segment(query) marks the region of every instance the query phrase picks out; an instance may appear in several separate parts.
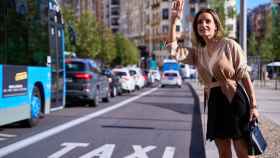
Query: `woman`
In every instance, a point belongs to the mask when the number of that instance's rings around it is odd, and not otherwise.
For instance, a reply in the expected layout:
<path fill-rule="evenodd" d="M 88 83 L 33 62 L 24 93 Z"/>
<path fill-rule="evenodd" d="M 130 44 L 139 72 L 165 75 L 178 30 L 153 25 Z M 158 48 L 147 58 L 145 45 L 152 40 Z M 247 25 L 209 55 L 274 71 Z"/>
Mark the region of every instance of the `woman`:
<path fill-rule="evenodd" d="M 174 0 L 172 5 L 171 28 L 170 38 L 171 46 L 171 56 L 181 60 L 182 62 L 195 65 L 198 71 L 199 75 L 205 86 L 208 92 L 208 118 L 206 139 L 211 141 L 214 140 L 218 150 L 220 158 L 232 158 L 231 145 L 232 141 L 238 157 L 241 158 L 248 158 L 248 144 L 246 140 L 246 132 L 249 120 L 256 119 L 259 115 L 259 114 L 256 108 L 256 99 L 252 83 L 247 69 L 247 65 L 241 47 L 234 40 L 224 37 L 223 30 L 220 20 L 216 12 L 211 9 L 201 9 L 197 14 L 193 22 L 193 28 L 196 40 L 198 46 L 195 48 L 178 48 L 176 40 L 176 21 L 181 18 L 183 0 Z M 239 83 L 244 84 L 245 92 L 242 88 Z M 246 93 L 249 95 L 250 104 L 247 99 Z"/>

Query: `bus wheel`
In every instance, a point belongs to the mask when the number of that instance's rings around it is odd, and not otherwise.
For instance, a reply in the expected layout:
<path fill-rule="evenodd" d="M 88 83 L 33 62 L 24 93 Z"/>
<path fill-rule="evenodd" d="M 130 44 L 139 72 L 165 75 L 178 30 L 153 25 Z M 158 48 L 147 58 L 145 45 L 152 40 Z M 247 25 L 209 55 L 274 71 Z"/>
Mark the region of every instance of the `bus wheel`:
<path fill-rule="evenodd" d="M 42 101 L 42 95 L 40 90 L 38 86 L 35 86 L 33 89 L 32 95 L 31 98 L 31 115 L 30 119 L 27 120 L 27 125 L 30 127 L 32 127 L 38 124 L 41 111 Z"/>

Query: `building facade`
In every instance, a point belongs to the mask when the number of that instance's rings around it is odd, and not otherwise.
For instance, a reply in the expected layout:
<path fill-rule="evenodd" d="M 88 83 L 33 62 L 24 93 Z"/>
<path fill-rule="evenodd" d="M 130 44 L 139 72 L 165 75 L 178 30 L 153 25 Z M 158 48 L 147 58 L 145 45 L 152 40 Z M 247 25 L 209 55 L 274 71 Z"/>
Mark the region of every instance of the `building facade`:
<path fill-rule="evenodd" d="M 257 41 L 261 41 L 265 36 L 266 30 L 267 29 L 266 26 L 267 26 L 266 21 L 266 17 L 269 13 L 271 10 L 271 4 L 268 3 L 268 4 L 259 5 L 259 6 L 249 11 L 248 16 L 248 23 L 249 29 L 248 27 L 249 35 L 250 37 L 251 33 L 254 33 Z"/>
<path fill-rule="evenodd" d="M 72 8 L 74 10 L 77 17 L 81 17 L 80 16 L 83 12 L 88 11 L 92 13 L 98 20 L 102 21 L 103 17 L 104 19 L 103 10 L 103 1 L 101 0 L 58 0 L 61 6 L 68 7 Z"/>
<path fill-rule="evenodd" d="M 145 26 L 144 21 L 145 14 L 144 13 L 144 0 L 129 0 L 131 1 L 124 0 L 120 0 L 121 8 L 120 13 L 120 17 L 119 21 L 121 25 L 120 24 L 119 31 L 122 33 L 128 38 L 134 42 L 137 46 L 143 46 L 144 44 L 144 30 Z"/>
<path fill-rule="evenodd" d="M 120 30 L 120 13 L 121 11 L 120 0 L 102 0 L 104 1 L 103 6 L 104 6 L 104 10 L 103 11 L 105 16 L 104 19 L 104 23 L 110 28 L 111 28 L 114 33 L 119 32 Z"/>

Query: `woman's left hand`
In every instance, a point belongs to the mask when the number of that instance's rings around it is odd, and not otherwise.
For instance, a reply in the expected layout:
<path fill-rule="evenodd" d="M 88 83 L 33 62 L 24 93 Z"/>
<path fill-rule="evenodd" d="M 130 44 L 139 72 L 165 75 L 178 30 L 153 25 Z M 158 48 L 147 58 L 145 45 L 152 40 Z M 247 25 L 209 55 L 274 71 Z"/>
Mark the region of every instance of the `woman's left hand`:
<path fill-rule="evenodd" d="M 250 121 L 254 120 L 259 118 L 259 113 L 257 109 L 258 108 L 251 108 L 250 111 Z"/>

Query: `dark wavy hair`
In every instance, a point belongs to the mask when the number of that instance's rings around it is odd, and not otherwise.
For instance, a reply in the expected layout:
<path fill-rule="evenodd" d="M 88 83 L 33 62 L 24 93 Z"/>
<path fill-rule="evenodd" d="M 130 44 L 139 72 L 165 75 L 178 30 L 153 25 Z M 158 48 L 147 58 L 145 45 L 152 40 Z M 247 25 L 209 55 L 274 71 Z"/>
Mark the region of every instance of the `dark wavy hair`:
<path fill-rule="evenodd" d="M 211 14 L 214 20 L 215 24 L 217 28 L 217 30 L 214 36 L 214 38 L 216 38 L 220 39 L 224 37 L 224 30 L 220 19 L 216 11 L 212 9 L 208 8 L 204 8 L 200 9 L 198 13 L 196 15 L 194 19 L 193 26 L 194 33 L 195 35 L 195 39 L 197 43 L 201 46 L 206 46 L 206 43 L 203 38 L 199 35 L 197 27 L 198 23 L 198 19 L 199 15 L 203 13 L 207 13 Z"/>

